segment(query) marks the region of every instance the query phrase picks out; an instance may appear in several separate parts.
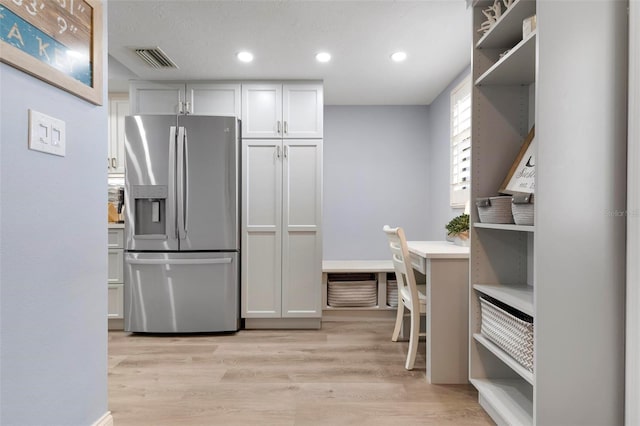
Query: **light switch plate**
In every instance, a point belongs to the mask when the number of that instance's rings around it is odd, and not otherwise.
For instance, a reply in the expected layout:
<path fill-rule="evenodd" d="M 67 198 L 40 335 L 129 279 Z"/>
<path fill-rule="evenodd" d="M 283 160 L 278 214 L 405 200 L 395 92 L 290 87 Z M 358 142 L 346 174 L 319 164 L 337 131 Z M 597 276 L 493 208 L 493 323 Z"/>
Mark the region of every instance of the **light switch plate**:
<path fill-rule="evenodd" d="M 34 110 L 29 109 L 29 149 L 56 155 L 61 156 L 65 156 L 66 152 L 66 130 L 65 122 Z"/>

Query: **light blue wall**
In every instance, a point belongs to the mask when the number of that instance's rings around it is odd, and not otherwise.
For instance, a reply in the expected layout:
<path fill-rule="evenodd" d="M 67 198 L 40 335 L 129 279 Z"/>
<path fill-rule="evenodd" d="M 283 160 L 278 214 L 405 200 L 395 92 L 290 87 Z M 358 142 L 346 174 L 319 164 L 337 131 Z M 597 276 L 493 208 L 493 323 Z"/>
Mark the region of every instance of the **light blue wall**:
<path fill-rule="evenodd" d="M 428 171 L 427 179 L 428 183 L 429 207 L 427 218 L 427 239 L 434 240 L 443 240 L 446 236 L 445 225 L 454 217 L 462 213 L 464 209 L 455 209 L 450 207 L 450 93 L 470 72 L 470 67 L 466 67 L 430 105 L 429 112 L 428 140 L 429 140 L 427 160 L 425 167 Z"/>
<path fill-rule="evenodd" d="M 463 210 L 449 207 L 450 109 L 450 93 L 471 71 L 467 66 L 429 106 L 325 106 L 324 121 L 324 196 L 323 259 L 330 260 L 386 259 L 389 255 L 381 229 L 384 224 L 403 227 L 409 240 L 442 240 L 446 237 L 445 225 Z"/>
<path fill-rule="evenodd" d="M 429 108 L 425 106 L 326 106 L 324 113 L 324 174 L 323 259 L 330 260 L 386 259 L 390 256 L 382 229 L 385 224 L 403 227 L 409 239 L 419 240 L 427 238 L 427 213 L 431 204 L 427 197 L 428 131 L 428 119 Z"/>
<path fill-rule="evenodd" d="M 94 105 L 4 64 L 0 64 L 0 336 L 0 425 L 91 425 L 107 412 L 107 248 L 106 209 L 107 107 Z M 66 158 L 27 150 L 28 109 L 32 109 L 65 121 L 67 136 Z"/>

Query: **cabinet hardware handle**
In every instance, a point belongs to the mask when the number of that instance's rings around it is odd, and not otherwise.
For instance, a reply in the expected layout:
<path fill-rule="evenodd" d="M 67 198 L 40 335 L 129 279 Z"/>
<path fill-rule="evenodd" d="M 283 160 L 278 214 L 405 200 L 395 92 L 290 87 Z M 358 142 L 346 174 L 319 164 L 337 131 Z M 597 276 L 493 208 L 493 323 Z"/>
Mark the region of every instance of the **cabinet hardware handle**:
<path fill-rule="evenodd" d="M 185 102 L 185 114 L 191 114 L 191 103 L 189 102 Z"/>
<path fill-rule="evenodd" d="M 284 145 L 284 158 L 288 158 L 288 150 L 289 146 L 288 145 Z"/>
<path fill-rule="evenodd" d="M 280 146 L 278 146 L 280 145 L 276 146 L 276 154 L 277 158 L 280 158 L 281 156 Z"/>
<path fill-rule="evenodd" d="M 178 103 L 178 114 L 182 114 L 184 111 L 183 107 L 183 103 L 184 102 L 180 101 Z"/>
<path fill-rule="evenodd" d="M 277 123 L 277 133 L 280 134 L 281 132 L 281 121 L 278 120 Z"/>
<path fill-rule="evenodd" d="M 112 168 L 111 167 L 111 159 L 109 158 L 107 159 L 108 163 L 108 169 Z"/>
<path fill-rule="evenodd" d="M 119 164 L 118 158 L 113 158 L 113 159 L 115 163 L 114 169 L 115 168 L 117 169 L 118 168 L 118 164 Z"/>
<path fill-rule="evenodd" d="M 284 121 L 284 133 L 287 134 L 288 134 L 288 122 L 286 121 Z"/>
<path fill-rule="evenodd" d="M 117 167 L 117 165 L 116 158 L 112 158 L 111 161 L 112 168 L 116 169 Z"/>

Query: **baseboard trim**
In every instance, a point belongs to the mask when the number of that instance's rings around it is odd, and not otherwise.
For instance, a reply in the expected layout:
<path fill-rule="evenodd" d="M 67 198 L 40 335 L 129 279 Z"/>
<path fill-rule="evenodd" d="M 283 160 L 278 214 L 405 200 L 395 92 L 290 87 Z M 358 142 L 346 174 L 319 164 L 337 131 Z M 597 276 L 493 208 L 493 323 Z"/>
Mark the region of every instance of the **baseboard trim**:
<path fill-rule="evenodd" d="M 397 314 L 397 309 L 354 309 L 342 308 L 340 309 L 324 309 L 322 319 L 324 321 L 394 321 Z"/>
<path fill-rule="evenodd" d="M 245 318 L 245 329 L 321 329 L 321 318 Z"/>
<path fill-rule="evenodd" d="M 102 417 L 95 422 L 94 422 L 92 426 L 114 426 L 114 421 L 110 411 L 107 411 Z"/>
<path fill-rule="evenodd" d="M 117 330 L 121 331 L 124 330 L 124 319 L 117 319 L 113 318 L 115 319 L 109 319 L 108 322 L 108 330 Z"/>

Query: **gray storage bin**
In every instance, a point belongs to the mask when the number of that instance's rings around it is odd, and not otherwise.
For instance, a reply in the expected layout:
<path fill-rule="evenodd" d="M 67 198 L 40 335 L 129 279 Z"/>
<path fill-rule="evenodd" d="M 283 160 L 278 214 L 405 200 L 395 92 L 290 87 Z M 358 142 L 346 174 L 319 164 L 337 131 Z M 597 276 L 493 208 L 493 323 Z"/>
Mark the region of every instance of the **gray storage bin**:
<path fill-rule="evenodd" d="M 512 201 L 512 212 L 515 224 L 520 225 L 534 225 L 534 198 L 533 194 L 523 194 L 521 195 L 514 195 Z"/>
<path fill-rule="evenodd" d="M 513 224 L 514 220 L 512 212 L 512 196 L 497 196 L 495 197 L 478 198 L 476 201 L 480 222 L 484 223 L 505 224 Z"/>

